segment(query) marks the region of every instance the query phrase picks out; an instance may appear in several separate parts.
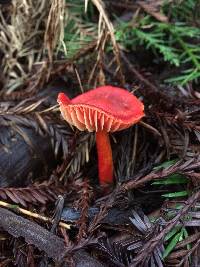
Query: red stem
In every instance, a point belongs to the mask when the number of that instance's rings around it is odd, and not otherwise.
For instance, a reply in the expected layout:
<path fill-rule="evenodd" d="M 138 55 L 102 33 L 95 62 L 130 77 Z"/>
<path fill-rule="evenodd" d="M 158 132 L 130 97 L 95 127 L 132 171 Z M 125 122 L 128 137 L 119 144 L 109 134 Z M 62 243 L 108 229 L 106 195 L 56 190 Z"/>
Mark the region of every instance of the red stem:
<path fill-rule="evenodd" d="M 101 132 L 96 132 L 96 143 L 98 156 L 98 160 L 99 178 L 99 183 L 102 185 L 112 184 L 113 182 L 113 164 L 112 153 L 109 136 L 107 132 L 103 131 L 99 131 Z"/>

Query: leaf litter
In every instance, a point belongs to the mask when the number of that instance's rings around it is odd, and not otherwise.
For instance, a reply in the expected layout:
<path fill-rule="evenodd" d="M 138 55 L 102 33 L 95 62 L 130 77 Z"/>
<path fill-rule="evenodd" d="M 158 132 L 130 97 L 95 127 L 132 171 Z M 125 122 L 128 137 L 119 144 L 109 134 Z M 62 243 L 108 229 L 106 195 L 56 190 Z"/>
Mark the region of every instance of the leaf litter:
<path fill-rule="evenodd" d="M 185 74 L 177 79 L 183 82 L 179 84 L 166 84 L 162 78 L 174 72 L 167 63 L 161 60 L 162 54 L 156 51 L 156 45 L 166 48 L 165 44 L 151 43 L 150 47 L 143 47 L 136 42 L 136 51 L 128 42 L 123 45 L 119 41 L 120 31 L 116 32 L 119 25 L 123 28 L 125 22 L 139 30 L 139 20 L 144 21 L 141 30 L 148 34 L 154 27 L 166 27 L 165 23 L 174 24 L 173 17 L 185 20 L 183 14 L 195 9 L 194 1 L 186 1 L 179 6 L 175 1 L 156 1 L 119 2 L 111 1 L 64 1 L 60 0 L 46 1 L 16 1 L 1 3 L 0 20 L 1 20 L 0 49 L 1 60 L 0 123 L 1 127 L 0 140 L 0 234 L 1 241 L 0 256 L 2 266 L 10 266 L 14 264 L 18 266 L 43 266 L 44 263 L 49 266 L 127 266 L 199 266 L 200 193 L 199 189 L 200 167 L 200 119 L 198 81 L 198 59 L 192 37 L 194 30 L 189 27 L 191 38 L 181 39 L 186 54 L 191 55 L 196 69 L 190 71 L 188 65 L 183 65 L 186 69 Z M 142 122 L 122 132 L 112 134 L 111 139 L 115 169 L 116 184 L 105 195 L 98 183 L 97 158 L 94 142 L 94 135 L 79 131 L 71 127 L 61 118 L 56 101 L 57 95 L 62 90 L 72 97 L 104 83 L 126 87 L 144 102 L 146 116 Z M 193 15 L 192 26 L 198 25 L 198 15 Z M 74 41 L 71 52 L 66 40 Z M 65 32 L 66 24 L 71 32 Z M 151 24 L 145 24 L 151 18 Z"/>

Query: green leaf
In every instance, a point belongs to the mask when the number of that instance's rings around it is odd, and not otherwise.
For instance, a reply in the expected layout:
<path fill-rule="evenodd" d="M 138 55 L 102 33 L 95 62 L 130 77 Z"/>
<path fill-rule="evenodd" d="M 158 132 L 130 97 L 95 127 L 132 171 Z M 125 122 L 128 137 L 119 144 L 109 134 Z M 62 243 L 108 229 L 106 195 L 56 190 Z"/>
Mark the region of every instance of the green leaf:
<path fill-rule="evenodd" d="M 183 236 L 185 240 L 189 235 L 185 227 L 183 229 Z M 189 251 L 192 247 L 190 243 L 188 244 L 186 245 L 188 246 L 186 246 Z"/>
<path fill-rule="evenodd" d="M 164 194 L 161 196 L 168 198 L 174 198 L 179 197 L 188 196 L 188 192 L 186 191 L 178 191 L 180 192 L 176 192 Z"/>
<path fill-rule="evenodd" d="M 159 170 L 163 168 L 167 168 L 175 164 L 178 160 L 179 159 L 173 159 L 175 160 L 170 160 L 163 163 L 158 166 L 154 167 L 153 170 Z"/>
<path fill-rule="evenodd" d="M 166 258 L 175 247 L 177 243 L 181 240 L 182 240 L 183 236 L 183 227 L 180 232 L 176 234 L 173 238 L 169 243 L 166 248 L 163 254 L 163 259 Z"/>
<path fill-rule="evenodd" d="M 170 239 L 172 239 L 170 238 L 176 234 L 176 233 L 180 231 L 181 227 L 182 226 L 175 226 L 171 231 L 167 233 L 164 240 L 167 241 Z"/>
<path fill-rule="evenodd" d="M 171 175 L 167 178 L 166 179 L 158 180 L 152 183 L 152 185 L 164 185 L 179 184 L 187 184 L 188 180 L 187 179 L 184 175 L 178 174 L 173 174 Z"/>

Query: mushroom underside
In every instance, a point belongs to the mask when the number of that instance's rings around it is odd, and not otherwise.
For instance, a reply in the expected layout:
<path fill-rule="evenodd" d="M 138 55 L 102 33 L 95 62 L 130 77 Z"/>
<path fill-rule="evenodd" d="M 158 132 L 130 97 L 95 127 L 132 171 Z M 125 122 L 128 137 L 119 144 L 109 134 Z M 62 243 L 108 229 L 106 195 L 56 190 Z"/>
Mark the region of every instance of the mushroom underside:
<path fill-rule="evenodd" d="M 136 118 L 130 122 L 127 123 L 115 118 L 109 114 L 99 110 L 86 107 L 71 105 L 65 106 L 61 105 L 60 108 L 62 114 L 64 118 L 68 123 L 73 125 L 77 127 L 80 131 L 88 130 L 90 132 L 96 131 L 95 132 L 101 131 L 112 132 L 119 131 L 125 129 L 129 127 L 140 120 L 140 117 Z"/>

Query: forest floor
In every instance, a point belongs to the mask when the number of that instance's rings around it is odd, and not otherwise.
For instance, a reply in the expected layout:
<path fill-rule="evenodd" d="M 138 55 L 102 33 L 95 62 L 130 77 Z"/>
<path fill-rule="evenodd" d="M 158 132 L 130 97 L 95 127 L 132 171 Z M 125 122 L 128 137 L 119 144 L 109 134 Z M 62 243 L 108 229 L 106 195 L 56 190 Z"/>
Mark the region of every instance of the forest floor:
<path fill-rule="evenodd" d="M 145 1 L 79 0 L 34 0 L 24 1 L 16 0 L 0 1 L 0 159 L 0 267 L 19 266 L 84 266 L 124 267 L 200 266 L 200 94 L 200 2 L 196 0 Z M 71 126 L 62 118 L 57 101 L 58 94 L 62 91 L 72 98 L 94 88 L 105 85 L 110 85 L 123 88 L 137 96 L 145 106 L 145 115 L 141 121 L 127 129 L 110 134 L 114 166 L 114 183 L 106 190 L 98 183 L 98 163 L 94 133 L 82 132 Z"/>

